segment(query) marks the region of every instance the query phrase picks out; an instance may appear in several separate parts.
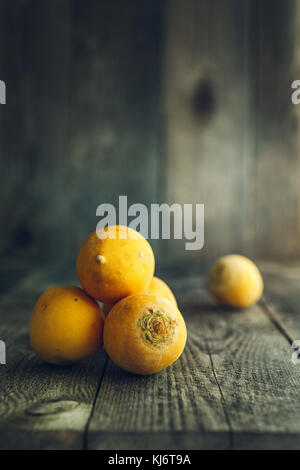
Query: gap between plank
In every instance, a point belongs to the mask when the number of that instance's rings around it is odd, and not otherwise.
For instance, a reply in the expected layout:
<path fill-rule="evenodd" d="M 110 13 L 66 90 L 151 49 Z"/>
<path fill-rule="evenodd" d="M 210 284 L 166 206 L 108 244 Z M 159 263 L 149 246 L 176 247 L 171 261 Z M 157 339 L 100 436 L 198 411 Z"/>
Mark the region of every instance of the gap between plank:
<path fill-rule="evenodd" d="M 295 339 L 291 334 L 290 334 L 285 325 L 276 312 L 275 309 L 270 306 L 269 306 L 264 297 L 263 296 L 259 303 L 260 306 L 262 310 L 268 317 L 277 329 L 287 340 L 292 345 Z"/>
<path fill-rule="evenodd" d="M 226 403 L 222 390 L 221 386 L 217 378 L 217 376 L 215 370 L 211 352 L 210 351 L 209 346 L 207 341 L 205 341 L 208 356 L 209 356 L 210 361 L 213 374 L 220 393 L 223 411 L 224 413 L 225 419 L 227 423 L 229 430 L 229 450 L 233 450 L 234 448 L 234 439 L 233 430 L 228 412 L 227 413 Z"/>
<path fill-rule="evenodd" d="M 89 450 L 88 445 L 88 438 L 89 428 L 94 412 L 99 393 L 101 386 L 107 367 L 109 360 L 108 356 L 107 355 L 99 381 L 95 395 L 92 405 L 91 411 L 87 420 L 83 433 L 83 450 Z"/>
<path fill-rule="evenodd" d="M 259 305 L 264 314 L 267 315 L 270 320 L 281 334 L 287 339 L 290 344 L 292 344 L 294 340 L 290 334 L 282 321 L 273 308 L 268 305 L 266 301 L 263 297 L 259 303 Z M 205 342 L 207 351 L 211 365 L 212 370 L 220 395 L 225 418 L 228 426 L 229 432 L 229 448 L 230 450 L 234 449 L 234 434 L 229 415 L 227 410 L 226 403 L 222 389 L 217 377 L 216 372 L 214 366 L 212 355 L 210 351 L 208 341 Z M 92 405 L 91 411 L 87 420 L 83 433 L 83 450 L 89 450 L 88 445 L 89 426 L 93 417 L 96 404 L 99 394 L 102 383 L 107 367 L 110 358 L 107 357 L 101 374 L 95 395 Z"/>

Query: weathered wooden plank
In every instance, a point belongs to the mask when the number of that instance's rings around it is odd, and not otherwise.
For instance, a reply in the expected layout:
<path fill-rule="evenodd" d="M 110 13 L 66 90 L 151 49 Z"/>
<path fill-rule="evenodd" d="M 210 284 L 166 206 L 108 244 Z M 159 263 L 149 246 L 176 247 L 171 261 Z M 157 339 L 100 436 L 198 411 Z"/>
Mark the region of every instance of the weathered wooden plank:
<path fill-rule="evenodd" d="M 280 264 L 272 262 L 261 262 L 260 265 L 263 274 L 265 286 L 264 299 L 271 318 L 273 318 L 275 324 L 286 331 L 286 335 L 291 342 L 300 338 L 300 324 L 299 320 L 300 298 L 299 290 L 300 276 L 300 267 L 299 263 Z"/>
<path fill-rule="evenodd" d="M 255 167 L 253 129 L 252 90 L 249 78 L 252 71 L 252 57 L 249 57 L 249 43 L 251 36 L 249 29 L 250 18 L 248 1 L 230 0 L 224 2 L 217 0 L 188 0 L 184 2 L 177 0 L 167 2 L 166 15 L 166 41 L 164 59 L 163 81 L 164 131 L 166 143 L 165 182 L 166 186 L 165 197 L 169 203 L 205 203 L 205 227 L 206 249 L 201 252 L 201 259 L 215 257 L 229 251 L 240 251 L 251 243 L 251 232 L 245 225 L 246 221 L 253 218 L 252 198 L 247 197 L 253 192 L 252 185 Z M 195 253 L 185 253 L 182 241 L 173 241 L 166 246 L 170 257 L 195 257 Z"/>
<path fill-rule="evenodd" d="M 164 74 L 164 95 L 166 150 L 166 197 L 171 202 L 206 202 L 206 250 L 201 253 L 201 258 L 212 258 L 221 253 L 233 251 L 263 257 L 282 259 L 299 255 L 299 137 L 298 128 L 300 107 L 291 103 L 291 84 L 299 75 L 299 2 L 295 0 L 269 2 L 260 0 L 204 1 L 189 0 L 185 2 L 169 1 L 167 11 Z M 176 250 L 184 254 L 181 243 L 170 244 L 171 256 L 177 256 Z"/>
<path fill-rule="evenodd" d="M 136 377 L 121 371 L 109 362 L 104 375 L 86 439 L 88 448 L 184 448 L 299 448 L 299 393 L 297 367 L 291 363 L 291 346 L 270 321 L 269 317 L 258 307 L 241 312 L 226 311 L 215 306 L 204 289 L 202 276 L 195 277 L 171 281 L 189 325 L 189 343 L 183 356 L 174 366 L 159 374 L 148 377 Z M 52 283 L 53 275 L 57 283 L 70 282 L 70 276 L 54 268 L 45 274 L 35 273 L 1 301 L 0 337 L 7 339 L 8 361 L 6 368 L 0 367 L 0 412 L 2 448 L 79 448 L 83 446 L 84 429 L 91 412 L 91 404 L 105 366 L 105 354 L 74 368 L 59 368 L 43 364 L 30 349 L 27 337 L 27 320 L 36 297 Z M 38 416 L 26 414 L 33 404 L 46 400 L 78 400 L 81 406 L 55 415 Z M 291 279 L 295 280 L 291 290 L 296 288 L 299 270 L 283 268 L 288 286 Z"/>
<path fill-rule="evenodd" d="M 162 38 L 161 15 L 163 2 L 132 1 L 125 5 L 121 0 L 105 1 L 56 0 L 45 2 L 15 0 L 13 4 L 7 0 L 1 2 L 0 29 L 1 40 L 0 69 L 8 88 L 8 105 L 1 107 L 0 124 L 2 195 L 0 210 L 6 229 L 1 235 L 1 251 L 12 245 L 26 251 L 37 250 L 40 256 L 51 258 L 59 246 L 71 257 L 82 239 L 96 225 L 95 208 L 101 201 L 117 202 L 117 193 L 128 194 L 130 202 L 150 203 L 157 199 L 173 202 L 206 202 L 206 249 L 200 256 L 209 258 L 230 250 L 289 257 L 299 253 L 299 159 L 297 126 L 300 108 L 290 102 L 291 82 L 299 76 L 299 1 L 272 1 L 271 15 L 269 2 L 246 0 L 208 1 L 170 1 L 166 9 L 166 41 L 163 90 L 160 91 L 160 70 Z M 163 97 L 167 157 L 165 164 L 159 149 L 159 95 Z M 169 255 L 190 255 L 179 249 L 175 242 Z M 159 194 L 158 175 L 164 192 Z"/>
<path fill-rule="evenodd" d="M 203 278 L 198 277 L 187 280 L 176 280 L 176 294 L 187 321 L 189 336 L 188 344 L 182 357 L 175 365 L 157 375 L 148 377 L 137 377 L 122 372 L 110 363 L 104 375 L 89 428 L 88 439 L 88 448 L 123 448 L 128 446 L 136 448 L 151 447 L 154 443 L 150 438 L 151 434 L 159 433 L 158 449 L 166 445 L 172 448 L 217 448 L 221 447 L 240 448 L 297 448 L 300 444 L 300 434 L 299 373 L 290 363 L 290 345 L 259 306 L 242 311 L 225 310 L 214 304 L 203 287 Z M 183 436 L 188 432 L 188 442 Z"/>
<path fill-rule="evenodd" d="M 299 428 L 300 409 L 299 404 L 299 376 L 297 368 L 291 363 L 291 351 L 289 342 L 278 330 L 258 305 L 243 311 L 221 310 L 212 303 L 207 296 L 206 292 L 199 291 L 199 303 L 203 305 L 205 297 L 208 302 L 203 310 L 208 312 L 199 316 L 199 306 L 194 302 L 199 333 L 206 338 L 208 349 L 211 355 L 213 369 L 224 399 L 227 415 L 232 431 L 232 438 L 233 448 L 299 448 L 300 443 Z M 189 288 L 189 295 L 197 300 L 197 291 L 193 295 L 193 290 Z M 193 331 L 198 330 L 194 319 L 193 326 Z"/>
<path fill-rule="evenodd" d="M 299 46 L 300 42 L 299 29 L 300 10 L 298 0 L 292 0 L 284 1 L 276 0 L 271 3 L 267 1 L 256 2 L 259 13 L 257 35 L 258 33 L 258 58 L 256 70 L 257 84 L 256 112 L 257 118 L 257 134 L 256 138 L 257 146 L 256 190 L 254 196 L 256 200 L 256 256 L 272 259 L 292 259 L 299 256 L 300 249 L 299 244 L 300 228 L 299 219 L 299 170 L 300 166 L 299 151 L 299 134 L 297 130 L 299 125 L 299 107 L 292 104 L 291 99 L 291 84 L 299 75 Z"/>
<path fill-rule="evenodd" d="M 5 449 L 84 448 L 84 432 L 92 407 L 93 400 L 97 389 L 106 360 L 106 356 L 103 351 L 93 358 L 71 367 L 60 367 L 47 364 L 41 361 L 31 349 L 28 337 L 28 328 L 31 311 L 36 300 L 41 293 L 52 285 L 68 283 L 74 281 L 63 269 L 60 273 L 55 266 L 52 270 L 48 266 L 47 270 L 37 271 L 29 276 L 18 286 L 2 299 L 0 306 L 0 338 L 5 341 L 6 345 L 7 364 L 0 367 L 0 448 Z M 38 415 L 34 414 L 28 414 L 33 405 L 46 402 L 58 401 L 71 400 L 80 403 L 75 408 L 55 414 Z"/>
<path fill-rule="evenodd" d="M 222 448 L 229 448 L 229 429 L 224 414 L 218 388 L 213 376 L 209 359 L 207 355 L 200 351 L 197 341 L 190 338 L 184 356 L 172 367 L 166 371 L 153 376 L 137 377 L 122 371 L 110 362 L 105 373 L 89 429 L 88 438 L 88 448 L 107 449 L 124 449 L 128 448 L 141 449 Z M 214 431 L 220 431 L 220 436 Z"/>
<path fill-rule="evenodd" d="M 16 0 L 16 2 L 2 1 L 0 20 L 1 48 L 0 60 L 1 78 L 7 82 L 8 98 L 7 105 L 1 107 L 0 128 L 2 197 L 0 203 L 0 212 L 7 229 L 1 232 L 1 252 L 11 245 L 29 253 L 36 252 L 47 261 L 56 255 L 58 247 L 69 258 L 73 257 L 81 242 L 97 225 L 96 208 L 100 203 L 107 202 L 118 205 L 118 195 L 128 195 L 129 203 L 137 202 L 149 204 L 157 198 L 159 119 L 159 100 L 161 25 L 162 4 L 159 0 L 147 1 L 74 0 L 28 1 Z"/>
<path fill-rule="evenodd" d="M 57 203 L 54 211 L 49 210 L 53 205 L 53 199 L 62 189 L 62 176 L 65 160 L 68 153 L 68 103 L 69 99 L 68 86 L 70 58 L 70 0 L 46 2 L 29 1 L 27 2 L 18 1 L 13 4 L 5 1 L 1 3 L 1 47 L 3 48 L 0 59 L 1 73 L 7 85 L 8 105 L 1 107 L 1 158 L 4 194 L 1 203 L 1 214 L 6 223 L 6 230 L 1 233 L 3 243 L 1 251 L 6 248 L 13 250 L 17 247 L 24 252 L 28 250 L 32 253 L 36 250 L 39 235 L 47 242 L 49 253 L 44 249 L 42 257 L 50 259 L 51 223 L 59 218 L 60 208 L 67 205 Z M 65 226 L 62 222 L 60 230 L 63 234 Z M 54 234 L 51 242 L 58 242 Z M 61 172 L 57 169 L 61 164 Z M 49 230 L 44 226 L 49 224 Z"/>
<path fill-rule="evenodd" d="M 12 289 L 16 287 L 16 285 L 21 283 L 21 282 L 31 269 L 28 264 L 28 260 L 20 257 L 14 258 L 10 256 L 5 258 L 1 258 L 0 263 L 0 298 L 8 293 Z"/>

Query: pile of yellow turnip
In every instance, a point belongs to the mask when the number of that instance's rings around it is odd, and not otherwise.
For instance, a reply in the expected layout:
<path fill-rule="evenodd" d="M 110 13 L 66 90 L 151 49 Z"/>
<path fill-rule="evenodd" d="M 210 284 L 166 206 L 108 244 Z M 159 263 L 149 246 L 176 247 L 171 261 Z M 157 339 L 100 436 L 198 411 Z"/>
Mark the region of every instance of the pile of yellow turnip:
<path fill-rule="evenodd" d="M 154 276 L 155 264 L 154 254 L 148 241 L 139 233 L 129 227 L 121 226 L 110 226 L 91 234 L 83 243 L 77 256 L 76 267 L 77 276 L 83 288 L 72 286 L 56 286 L 46 291 L 38 300 L 32 313 L 30 324 L 30 341 L 35 352 L 46 362 L 63 365 L 71 364 L 96 354 L 104 346 L 107 353 L 114 363 L 126 371 L 138 374 L 151 374 L 164 369 L 176 361 L 184 350 L 187 334 L 185 322 L 178 308 L 176 300 L 171 290 L 164 281 Z M 208 286 L 211 292 L 221 303 L 239 308 L 250 306 L 261 297 L 263 289 L 262 278 L 256 266 L 247 258 L 237 255 L 229 255 L 219 259 L 209 272 L 208 279 Z"/>

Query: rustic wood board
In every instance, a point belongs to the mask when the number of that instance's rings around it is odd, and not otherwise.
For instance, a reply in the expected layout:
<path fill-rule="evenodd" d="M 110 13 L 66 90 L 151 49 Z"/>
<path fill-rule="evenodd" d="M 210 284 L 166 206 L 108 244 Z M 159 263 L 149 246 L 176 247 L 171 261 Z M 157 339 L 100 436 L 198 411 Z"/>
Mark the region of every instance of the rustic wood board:
<path fill-rule="evenodd" d="M 299 2 L 295 0 L 289 0 L 285 1 L 277 0 L 272 1 L 272 12 L 270 12 L 270 4 L 266 1 L 255 1 L 257 12 L 257 58 L 255 78 L 256 98 L 256 168 L 255 191 L 252 195 L 256 205 L 255 218 L 248 222 L 254 226 L 255 234 L 255 248 L 256 256 L 282 260 L 299 258 L 299 172 L 300 168 L 299 151 L 299 106 L 292 105 L 291 98 L 292 91 L 291 84 L 299 75 L 299 23 L 300 15 Z"/>
<path fill-rule="evenodd" d="M 280 263 L 271 263 L 265 262 L 260 264 L 262 270 L 264 274 L 265 289 L 264 298 L 267 312 L 274 323 L 286 335 L 287 339 L 291 342 L 300 338 L 300 295 L 299 291 L 300 279 L 300 267 L 299 263 L 288 264 Z"/>
<path fill-rule="evenodd" d="M 124 373 L 108 360 L 104 351 L 91 360 L 71 368 L 62 368 L 44 364 L 33 353 L 28 343 L 28 328 L 29 314 L 36 299 L 43 290 L 54 284 L 74 282 L 68 269 L 54 267 L 32 271 L 5 295 L 0 298 L 0 338 L 7 342 L 7 366 L 0 366 L 0 448 L 27 448 L 152 449 L 215 449 L 300 448 L 300 389 L 298 369 L 291 361 L 291 348 L 288 339 L 281 331 L 265 309 L 259 305 L 243 312 L 226 310 L 215 305 L 206 292 L 203 275 L 192 270 L 184 279 L 179 276 L 172 277 L 172 269 L 166 277 L 174 289 L 187 322 L 189 334 L 188 344 L 182 357 L 171 367 L 154 376 L 142 377 Z M 285 272 L 286 291 L 279 291 L 274 280 L 281 266 L 265 265 L 267 279 L 272 270 L 273 293 L 266 282 L 266 304 L 274 294 L 273 306 L 286 328 L 297 327 L 296 299 L 296 287 L 299 269 L 282 268 L 277 277 L 282 278 Z M 53 401 L 71 400 L 81 403 L 77 407 L 57 414 L 39 415 L 28 414 L 33 405 Z"/>
<path fill-rule="evenodd" d="M 120 449 L 132 448 L 139 449 L 147 448 L 168 449 L 229 448 L 229 431 L 218 387 L 214 377 L 209 356 L 199 348 L 199 341 L 196 337 L 190 339 L 184 355 L 179 359 L 175 365 L 167 370 L 153 376 L 141 377 L 128 374 L 120 370 L 110 362 L 105 372 L 89 429 L 88 438 L 88 448 L 111 449 L 115 448 Z"/>
<path fill-rule="evenodd" d="M 300 444 L 299 405 L 299 376 L 297 368 L 291 362 L 290 344 L 277 328 L 263 309 L 257 306 L 244 311 L 227 311 L 215 306 L 208 296 L 203 286 L 203 277 L 178 281 L 176 292 L 189 329 L 189 340 L 183 356 L 175 365 L 153 377 L 142 378 L 129 376 L 119 371 L 110 363 L 106 369 L 89 428 L 88 441 L 89 448 L 124 448 L 133 446 L 137 449 L 152 446 L 155 441 L 156 448 L 251 448 L 298 448 Z"/>
<path fill-rule="evenodd" d="M 294 106 L 291 101 L 291 83 L 299 77 L 300 11 L 298 0 L 275 0 L 271 2 L 259 0 L 185 0 L 168 0 L 165 23 L 166 35 L 163 66 L 163 91 L 165 163 L 165 197 L 169 202 L 192 203 L 205 203 L 206 239 L 206 250 L 198 254 L 202 258 L 210 259 L 226 252 L 242 252 L 251 256 L 282 260 L 299 256 L 299 173 L 300 169 L 299 146 L 299 128 L 300 106 Z M 168 245 L 170 257 L 183 256 L 182 241 L 177 241 Z"/>
<path fill-rule="evenodd" d="M 6 342 L 7 356 L 7 364 L 0 367 L 0 449 L 55 449 L 84 448 L 85 430 L 104 365 L 107 360 L 104 351 L 92 359 L 73 367 L 61 367 L 45 364 L 35 355 L 29 344 L 28 331 L 29 318 L 34 304 L 41 293 L 52 285 L 69 283 L 71 277 L 65 274 L 65 269 L 52 269 L 36 270 L 27 276 L 7 295 L 2 297 L 0 304 L 0 338 Z M 80 404 L 74 408 L 55 414 L 28 414 L 33 405 L 55 401 L 59 402 L 63 400 L 74 401 Z"/>
<path fill-rule="evenodd" d="M 206 250 L 197 254 L 202 259 L 216 257 L 222 253 L 244 249 L 244 244 L 251 245 L 252 232 L 246 224 L 247 219 L 252 219 L 253 209 L 250 198 L 255 170 L 255 148 L 253 136 L 253 100 L 250 76 L 252 72 L 252 58 L 249 54 L 249 44 L 252 39 L 250 29 L 251 17 L 247 0 L 227 0 L 223 2 L 216 0 L 188 0 L 184 2 L 177 0 L 168 0 L 165 23 L 166 33 L 163 69 L 163 91 L 165 163 L 165 198 L 170 203 L 205 203 L 205 224 Z M 171 258 L 195 256 L 194 252 L 184 252 L 181 240 L 175 240 L 165 246 Z"/>
<path fill-rule="evenodd" d="M 34 251 L 48 261 L 57 255 L 57 247 L 71 259 L 83 240 L 97 225 L 96 208 L 100 203 L 111 203 L 118 207 L 118 195 L 127 195 L 130 204 L 138 202 L 148 205 L 158 197 L 159 148 L 159 96 L 162 1 L 132 0 L 128 3 L 121 0 L 48 0 L 44 1 L 2 0 L 0 7 L 0 57 L 1 79 L 7 83 L 7 105 L 1 108 L 0 119 L 1 169 L 0 173 L 2 192 L 0 212 L 6 228 L 0 234 L 0 251 L 3 255 L 11 246 L 30 253 Z"/>
<path fill-rule="evenodd" d="M 0 253 L 12 248 L 27 253 L 35 252 L 46 260 L 56 256 L 58 246 L 70 259 L 86 235 L 96 227 L 96 207 L 103 201 L 118 206 L 118 195 L 127 194 L 130 203 L 139 202 L 148 205 L 155 202 L 206 203 L 206 250 L 198 252 L 201 258 L 211 258 L 231 250 L 273 258 L 299 256 L 299 131 L 300 106 L 291 104 L 291 82 L 299 77 L 299 0 L 273 0 L 271 9 L 268 1 L 254 0 L 172 0 L 166 1 L 124 0 L 51 0 L 40 2 L 33 0 L 2 0 L 0 6 L 0 60 L 1 78 L 7 82 L 7 104 L 0 113 L 1 189 L 0 212 L 6 228 L 0 234 Z M 153 241 L 157 252 L 172 259 L 196 255 L 182 251 L 182 241 Z"/>

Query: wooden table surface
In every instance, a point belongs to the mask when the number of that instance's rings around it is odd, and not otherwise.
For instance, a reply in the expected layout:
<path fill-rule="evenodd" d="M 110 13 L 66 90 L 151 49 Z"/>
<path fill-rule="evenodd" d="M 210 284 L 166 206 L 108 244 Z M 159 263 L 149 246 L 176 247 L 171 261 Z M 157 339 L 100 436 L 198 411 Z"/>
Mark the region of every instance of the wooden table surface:
<path fill-rule="evenodd" d="M 292 362 L 292 341 L 300 338 L 300 266 L 259 263 L 263 273 L 266 287 L 263 301 L 246 311 L 232 311 L 216 305 L 207 293 L 203 275 L 195 269 L 169 269 L 162 273 L 174 290 L 188 327 L 188 341 L 184 352 L 179 360 L 166 370 L 151 376 L 137 376 L 126 373 L 115 366 L 103 350 L 97 356 L 71 368 L 46 365 L 32 352 L 28 338 L 28 327 L 31 310 L 38 296 L 52 285 L 75 282 L 74 275 L 62 267 L 27 269 L 26 264 L 2 262 L 0 272 L 1 281 L 0 298 L 0 339 L 6 342 L 7 365 L 0 365 L 0 448 L 8 449 L 229 449 L 300 448 L 300 366 Z"/>

